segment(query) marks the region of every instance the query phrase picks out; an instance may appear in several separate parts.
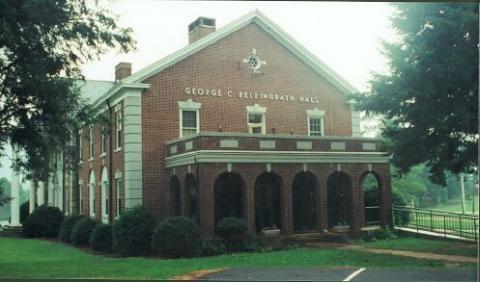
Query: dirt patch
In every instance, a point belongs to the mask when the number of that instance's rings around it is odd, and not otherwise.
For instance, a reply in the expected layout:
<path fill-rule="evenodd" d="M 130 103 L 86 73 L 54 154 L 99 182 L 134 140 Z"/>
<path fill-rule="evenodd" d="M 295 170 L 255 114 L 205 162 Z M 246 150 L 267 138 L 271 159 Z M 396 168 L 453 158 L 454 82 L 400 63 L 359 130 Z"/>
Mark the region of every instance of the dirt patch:
<path fill-rule="evenodd" d="M 173 277 L 171 280 L 171 281 L 182 280 L 196 280 L 200 279 L 205 276 L 211 274 L 223 271 L 229 269 L 227 268 L 217 268 L 215 269 L 208 269 L 195 271 L 182 275 Z"/>

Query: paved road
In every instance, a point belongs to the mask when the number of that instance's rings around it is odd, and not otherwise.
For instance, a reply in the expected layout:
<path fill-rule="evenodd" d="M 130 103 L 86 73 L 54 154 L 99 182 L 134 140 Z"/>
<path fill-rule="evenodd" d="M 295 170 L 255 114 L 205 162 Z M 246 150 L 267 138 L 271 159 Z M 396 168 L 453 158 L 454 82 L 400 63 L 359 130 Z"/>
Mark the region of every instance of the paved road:
<path fill-rule="evenodd" d="M 477 281 L 477 274 L 475 269 L 461 269 L 457 268 L 441 269 L 422 269 L 412 270 L 400 269 L 378 268 L 320 268 L 316 269 L 288 268 L 234 268 L 215 273 L 202 277 L 202 279 L 218 281 L 373 281 L 396 282 L 406 281 L 410 282 L 419 281 L 436 281 L 440 282 L 447 281 L 452 282 Z"/>

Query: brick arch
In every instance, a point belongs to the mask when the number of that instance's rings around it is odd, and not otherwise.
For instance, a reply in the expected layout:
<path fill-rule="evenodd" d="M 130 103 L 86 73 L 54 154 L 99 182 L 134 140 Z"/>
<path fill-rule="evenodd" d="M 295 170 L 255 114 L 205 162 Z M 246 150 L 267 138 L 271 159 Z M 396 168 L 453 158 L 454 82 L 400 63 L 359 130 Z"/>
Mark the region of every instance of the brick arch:
<path fill-rule="evenodd" d="M 355 223 L 354 215 L 353 194 L 354 184 L 350 175 L 346 172 L 341 170 L 339 171 L 335 170 L 328 175 L 327 182 L 327 217 L 328 227 L 330 228 L 345 221 L 352 227 Z"/>
<path fill-rule="evenodd" d="M 320 228 L 318 218 L 318 210 L 320 206 L 318 194 L 320 194 L 318 177 L 315 173 L 309 170 L 304 171 L 302 170 L 294 174 L 291 185 L 291 198 L 293 231 L 302 231 L 318 229 Z"/>
<path fill-rule="evenodd" d="M 196 176 L 192 173 L 186 173 L 184 179 L 183 191 L 183 195 L 185 199 L 185 215 L 191 218 L 198 223 L 199 221 L 199 196 L 198 181 Z"/>
<path fill-rule="evenodd" d="M 240 173 L 232 171 L 231 172 L 225 171 L 216 176 L 213 185 L 214 207 L 214 215 L 215 225 L 223 218 L 231 216 L 237 217 L 245 219 L 247 217 L 245 207 L 245 197 L 246 187 L 245 182 Z"/>
<path fill-rule="evenodd" d="M 281 230 L 283 218 L 285 216 L 281 206 L 283 200 L 284 184 L 282 177 L 279 174 L 272 171 L 263 171 L 255 177 L 254 188 L 253 186 L 254 193 L 253 202 L 249 204 L 255 207 L 255 216 L 251 219 L 256 230 L 258 233 L 262 228 L 274 225 Z"/>
<path fill-rule="evenodd" d="M 358 181 L 358 185 L 361 189 L 360 188 L 361 200 L 361 206 L 365 208 L 365 197 L 363 185 L 366 177 L 369 174 L 373 174 L 378 184 L 378 192 L 377 190 L 379 209 L 378 213 L 380 224 L 383 225 L 387 225 L 388 211 L 387 202 L 385 199 L 387 192 L 387 184 L 384 178 L 381 173 L 374 169 L 368 169 L 361 172 Z M 367 213 L 365 216 L 363 224 L 367 225 Z"/>
<path fill-rule="evenodd" d="M 172 175 L 169 180 L 168 197 L 168 212 L 169 216 L 177 216 L 181 215 L 181 187 L 179 179 L 176 175 Z"/>

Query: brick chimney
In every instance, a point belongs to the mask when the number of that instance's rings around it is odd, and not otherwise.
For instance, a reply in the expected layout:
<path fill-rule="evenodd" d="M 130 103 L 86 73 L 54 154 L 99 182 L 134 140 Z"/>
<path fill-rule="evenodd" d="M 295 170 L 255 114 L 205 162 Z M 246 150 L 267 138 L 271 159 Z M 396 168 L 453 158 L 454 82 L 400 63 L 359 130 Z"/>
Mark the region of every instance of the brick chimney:
<path fill-rule="evenodd" d="M 188 28 L 189 32 L 189 44 L 193 43 L 194 42 L 215 31 L 216 30 L 216 26 L 215 19 L 212 18 L 200 17 L 199 18 L 190 24 L 189 24 Z"/>
<path fill-rule="evenodd" d="M 132 71 L 131 63 L 125 62 L 119 62 L 115 67 L 115 81 L 119 81 L 131 75 Z"/>

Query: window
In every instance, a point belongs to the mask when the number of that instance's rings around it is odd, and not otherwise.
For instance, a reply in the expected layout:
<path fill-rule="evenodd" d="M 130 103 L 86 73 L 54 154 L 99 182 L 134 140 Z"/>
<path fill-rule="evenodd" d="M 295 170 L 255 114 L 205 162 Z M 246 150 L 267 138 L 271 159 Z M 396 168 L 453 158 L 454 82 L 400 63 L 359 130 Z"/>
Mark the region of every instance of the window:
<path fill-rule="evenodd" d="M 200 128 L 199 111 L 202 103 L 195 102 L 190 99 L 185 102 L 183 101 L 178 101 L 178 105 L 180 110 L 179 114 L 180 136 L 181 137 L 192 135 L 200 132 Z"/>
<path fill-rule="evenodd" d="M 324 118 L 312 118 L 312 116 L 309 120 L 309 128 L 310 136 L 323 136 L 322 123 L 322 119 Z"/>
<path fill-rule="evenodd" d="M 253 105 L 255 106 L 247 106 L 247 123 L 248 131 L 249 133 L 258 134 L 266 134 L 265 117 L 266 108 L 262 107 L 257 104 Z"/>
<path fill-rule="evenodd" d="M 311 136 L 324 136 L 324 121 L 325 111 L 321 111 L 316 108 L 312 110 L 307 110 L 308 128 L 308 135 Z"/>
<path fill-rule="evenodd" d="M 121 211 L 123 211 L 123 199 L 121 194 L 121 190 L 122 180 L 121 178 L 117 178 L 115 183 L 117 200 L 117 217 L 119 216 Z"/>
<path fill-rule="evenodd" d="M 79 144 L 78 142 L 79 154 L 79 161 L 82 161 L 83 157 L 83 151 L 82 140 L 83 142 L 82 137 L 82 132 L 80 132 L 78 140 Z"/>
<path fill-rule="evenodd" d="M 93 127 L 90 127 L 89 130 L 89 157 L 92 158 L 94 157 L 94 140 Z"/>
<path fill-rule="evenodd" d="M 197 133 L 197 111 L 183 110 L 182 113 L 182 137 L 192 135 Z"/>
<path fill-rule="evenodd" d="M 79 187 L 78 185 L 79 189 L 79 213 L 82 214 L 83 210 L 83 183 L 81 182 L 79 182 Z"/>
<path fill-rule="evenodd" d="M 102 125 L 101 132 L 101 154 L 105 154 L 106 153 L 107 143 L 106 133 L 106 129 L 105 125 Z"/>
<path fill-rule="evenodd" d="M 117 111 L 115 115 L 116 127 L 116 147 L 117 149 L 121 148 L 122 144 L 122 114 L 120 110 L 118 111 Z"/>

